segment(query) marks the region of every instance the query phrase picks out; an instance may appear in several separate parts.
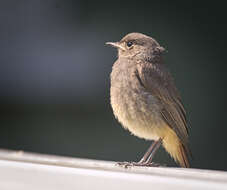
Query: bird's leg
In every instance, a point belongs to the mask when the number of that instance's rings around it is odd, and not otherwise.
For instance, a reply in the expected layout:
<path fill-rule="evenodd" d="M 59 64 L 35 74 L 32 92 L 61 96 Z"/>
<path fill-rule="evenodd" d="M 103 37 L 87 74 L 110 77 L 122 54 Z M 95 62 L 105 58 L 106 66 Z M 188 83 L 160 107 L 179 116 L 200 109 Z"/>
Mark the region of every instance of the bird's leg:
<path fill-rule="evenodd" d="M 154 155 L 160 146 L 162 142 L 162 141 L 161 137 L 159 140 L 153 142 L 147 151 L 139 162 L 124 162 L 118 163 L 118 165 L 126 167 L 126 168 L 130 166 L 158 166 L 158 164 L 152 163 L 152 158 L 153 160 Z"/>
<path fill-rule="evenodd" d="M 159 164 L 152 163 L 153 158 L 155 154 L 159 148 L 162 142 L 162 138 L 161 138 L 157 141 L 156 142 L 155 146 L 152 150 L 152 151 L 149 156 L 146 160 L 147 161 L 143 162 L 144 165 L 147 166 L 145 165 L 149 166 L 151 164 L 157 165 Z"/>
<path fill-rule="evenodd" d="M 150 146 L 147 151 L 142 158 L 138 163 L 145 163 L 151 154 L 155 154 L 152 152 L 157 149 L 158 149 L 158 148 L 160 145 L 156 148 L 156 147 L 159 143 L 160 139 L 158 141 L 154 141 Z"/>

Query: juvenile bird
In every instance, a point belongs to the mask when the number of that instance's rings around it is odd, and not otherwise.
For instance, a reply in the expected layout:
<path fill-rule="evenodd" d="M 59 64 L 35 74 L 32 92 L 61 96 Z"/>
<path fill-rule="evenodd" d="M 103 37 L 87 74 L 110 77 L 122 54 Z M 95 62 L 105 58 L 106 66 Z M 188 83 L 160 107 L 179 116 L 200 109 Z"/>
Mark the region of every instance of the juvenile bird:
<path fill-rule="evenodd" d="M 165 50 L 156 40 L 146 35 L 139 33 L 130 33 L 118 42 L 107 42 L 106 44 L 112 45 L 118 49 L 118 58 L 112 67 L 111 78 L 111 85 L 110 92 L 112 109 L 115 116 L 125 129 L 129 130 L 134 135 L 145 139 L 154 141 L 149 148 L 143 157 L 139 162 L 124 162 L 123 165 L 150 166 L 154 166 L 152 159 L 155 153 L 160 146 L 162 144 L 167 152 L 168 152 L 181 167 L 189 167 L 189 160 L 190 152 L 188 144 L 188 132 L 186 118 L 186 113 L 179 94 L 175 86 L 172 76 L 166 68 L 164 63 L 162 55 Z"/>

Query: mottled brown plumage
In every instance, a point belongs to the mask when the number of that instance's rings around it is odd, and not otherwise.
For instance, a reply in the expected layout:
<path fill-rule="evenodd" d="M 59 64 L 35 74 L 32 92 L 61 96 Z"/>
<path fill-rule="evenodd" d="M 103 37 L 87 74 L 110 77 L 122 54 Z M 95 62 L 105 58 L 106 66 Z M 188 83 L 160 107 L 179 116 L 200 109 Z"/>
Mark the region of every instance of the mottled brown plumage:
<path fill-rule="evenodd" d="M 153 145 L 148 152 L 139 163 L 135 163 L 135 165 L 139 165 L 146 166 L 150 165 L 154 154 L 161 141 L 168 153 L 183 167 L 189 167 L 188 157 L 190 153 L 188 146 L 188 134 L 186 117 L 186 113 L 179 94 L 176 88 L 171 75 L 166 68 L 163 62 L 162 55 L 164 49 L 151 37 L 138 33 L 130 33 L 123 38 L 120 42 L 112 43 L 107 43 L 118 48 L 118 60 L 114 63 L 111 75 L 111 103 L 114 114 L 121 124 L 133 134 L 141 138 L 152 140 L 156 142 L 155 146 Z"/>

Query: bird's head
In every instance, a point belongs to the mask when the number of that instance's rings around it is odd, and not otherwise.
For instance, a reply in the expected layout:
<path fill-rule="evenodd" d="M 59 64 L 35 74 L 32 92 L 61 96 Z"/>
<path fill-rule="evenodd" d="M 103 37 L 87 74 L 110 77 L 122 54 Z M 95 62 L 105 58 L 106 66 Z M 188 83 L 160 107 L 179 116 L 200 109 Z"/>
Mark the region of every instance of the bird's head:
<path fill-rule="evenodd" d="M 111 45 L 119 50 L 118 51 L 118 57 L 121 58 L 126 58 L 138 60 L 143 60 L 151 62 L 155 62 L 160 59 L 162 54 L 165 50 L 164 48 L 159 45 L 157 41 L 150 37 L 140 33 L 129 33 L 118 42 L 108 42 L 105 44 Z"/>

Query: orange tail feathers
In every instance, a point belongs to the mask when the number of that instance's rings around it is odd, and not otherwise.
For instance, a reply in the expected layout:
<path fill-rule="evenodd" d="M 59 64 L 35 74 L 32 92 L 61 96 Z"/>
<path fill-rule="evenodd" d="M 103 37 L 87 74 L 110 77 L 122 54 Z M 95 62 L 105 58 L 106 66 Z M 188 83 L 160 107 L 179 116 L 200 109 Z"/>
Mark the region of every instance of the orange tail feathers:
<path fill-rule="evenodd" d="M 189 162 L 189 158 L 190 152 L 188 147 L 182 143 L 178 137 L 172 129 L 170 129 L 163 139 L 163 145 L 166 150 L 174 159 L 181 167 L 189 168 L 190 166 Z"/>

